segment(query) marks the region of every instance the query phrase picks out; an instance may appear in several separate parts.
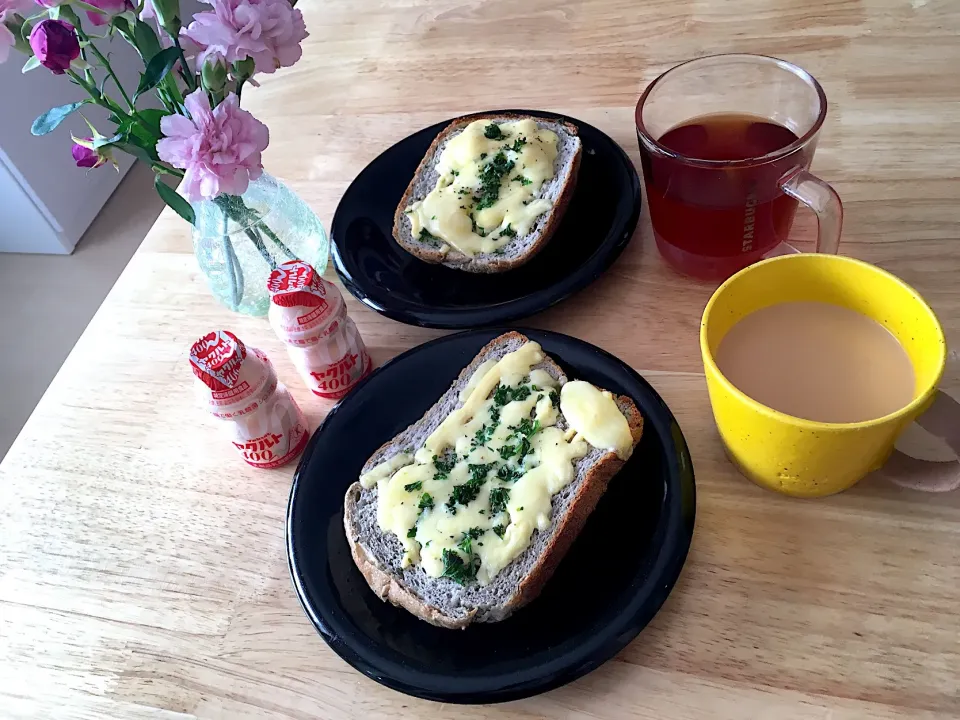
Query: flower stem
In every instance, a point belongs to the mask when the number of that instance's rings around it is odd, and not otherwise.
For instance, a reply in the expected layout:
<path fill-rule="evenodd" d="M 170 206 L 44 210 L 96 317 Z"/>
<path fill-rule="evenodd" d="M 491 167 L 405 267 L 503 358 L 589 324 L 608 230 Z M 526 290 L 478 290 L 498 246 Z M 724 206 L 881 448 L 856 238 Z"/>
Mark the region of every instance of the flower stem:
<path fill-rule="evenodd" d="M 182 74 L 185 83 L 191 91 L 196 89 L 196 79 L 191 72 L 183 49 L 180 43 L 177 35 L 170 35 L 173 41 L 175 46 L 179 52 Z"/>
<path fill-rule="evenodd" d="M 280 249 L 286 255 L 292 260 L 298 259 L 296 255 L 288 248 L 272 230 L 262 221 L 258 221 L 258 226 Z"/>
<path fill-rule="evenodd" d="M 277 263 L 267 249 L 258 231 L 254 228 L 247 228 L 245 233 L 251 240 L 264 259 L 272 270 L 277 268 Z"/>
<path fill-rule="evenodd" d="M 241 294 L 238 288 L 238 284 L 237 259 L 229 237 L 228 226 L 228 220 L 225 213 L 222 218 L 222 236 L 223 250 L 226 262 L 231 296 L 231 309 L 235 311 L 239 308 Z"/>
<path fill-rule="evenodd" d="M 90 42 L 88 46 L 97 58 L 104 69 L 113 80 L 131 112 L 135 115 L 136 111 L 134 105 L 112 68 L 107 58 L 101 52 L 94 43 Z M 88 40 L 90 39 L 81 31 L 81 37 Z"/>

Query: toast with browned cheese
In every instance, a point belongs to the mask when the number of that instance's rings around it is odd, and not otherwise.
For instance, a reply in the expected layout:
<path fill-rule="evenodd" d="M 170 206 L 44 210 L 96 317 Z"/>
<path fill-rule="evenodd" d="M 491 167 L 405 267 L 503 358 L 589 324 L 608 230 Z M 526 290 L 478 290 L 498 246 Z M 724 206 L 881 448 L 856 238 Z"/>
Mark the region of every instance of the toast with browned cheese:
<path fill-rule="evenodd" d="M 640 440 L 644 422 L 634 402 L 580 381 L 570 381 L 556 363 L 524 335 L 510 331 L 487 344 L 422 418 L 379 448 L 362 467 L 360 478 L 345 493 L 344 527 L 353 558 L 372 590 L 380 597 L 439 627 L 458 629 L 475 622 L 499 622 L 537 596 L 571 546 L 608 485 Z"/>
<path fill-rule="evenodd" d="M 583 147 L 575 124 L 557 119 L 501 113 L 457 118 L 437 136 L 426 152 L 396 210 L 392 235 L 403 249 L 424 261 L 474 273 L 496 273 L 519 267 L 540 252 L 557 229 L 574 192 Z"/>

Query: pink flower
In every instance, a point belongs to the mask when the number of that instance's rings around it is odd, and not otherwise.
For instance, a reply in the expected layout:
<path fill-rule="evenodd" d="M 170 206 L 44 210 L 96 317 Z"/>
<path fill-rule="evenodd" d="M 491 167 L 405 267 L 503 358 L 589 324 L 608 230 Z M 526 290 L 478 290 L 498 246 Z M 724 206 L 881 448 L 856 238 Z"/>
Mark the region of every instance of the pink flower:
<path fill-rule="evenodd" d="M 79 56 L 80 52 L 79 41 L 73 26 L 61 20 L 44 19 L 32 30 L 29 40 L 29 44 L 40 64 L 49 69 L 55 74 L 62 75 L 70 66 L 71 62 Z"/>
<path fill-rule="evenodd" d="M 108 24 L 114 16 L 122 13 L 127 10 L 132 10 L 133 6 L 130 0 L 85 0 L 88 4 L 98 8 L 104 12 L 102 13 L 91 11 L 87 11 L 87 16 L 91 23 L 96 26 L 100 26 Z"/>
<path fill-rule="evenodd" d="M 184 104 L 191 117 L 169 115 L 161 118 L 161 130 L 165 137 L 158 142 L 156 148 L 160 159 L 186 171 L 182 185 L 186 198 L 192 202 L 202 199 L 211 199 L 221 194 L 240 195 L 246 191 L 250 180 L 258 178 L 262 174 L 261 153 L 269 143 L 269 133 L 266 126 L 240 107 L 236 95 L 231 93 L 212 111 L 206 94 L 202 89 L 198 89 L 185 98 Z"/>
<path fill-rule="evenodd" d="M 31 10 L 36 6 L 33 0 L 0 0 L 0 22 L 8 19 L 8 17 L 14 14 L 20 14 L 24 16 L 31 14 Z"/>
<path fill-rule="evenodd" d="M 11 31 L 4 25 L 0 22 L 0 65 L 8 59 L 10 53 L 10 49 L 15 46 L 15 38 Z"/>
<path fill-rule="evenodd" d="M 192 23 L 181 31 L 181 35 L 196 44 L 200 49 L 198 64 L 202 64 L 208 54 L 215 53 L 224 57 L 229 64 L 250 57 L 255 61 L 256 71 L 270 73 L 281 67 L 289 67 L 298 61 L 303 53 L 299 43 L 308 36 L 301 11 L 290 6 L 289 0 L 204 0 L 213 4 L 214 10 L 196 14 Z"/>

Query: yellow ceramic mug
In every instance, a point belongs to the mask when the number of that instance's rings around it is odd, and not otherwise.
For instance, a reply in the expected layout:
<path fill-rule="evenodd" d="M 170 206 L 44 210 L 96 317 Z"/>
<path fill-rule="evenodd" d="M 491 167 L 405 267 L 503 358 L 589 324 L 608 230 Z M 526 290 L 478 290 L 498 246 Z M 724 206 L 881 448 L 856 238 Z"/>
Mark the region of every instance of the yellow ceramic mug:
<path fill-rule="evenodd" d="M 892 275 L 872 265 L 846 257 L 820 254 L 794 254 L 769 259 L 744 269 L 721 285 L 708 303 L 702 317 L 700 341 L 709 394 L 717 426 L 730 458 L 747 477 L 764 487 L 795 496 L 810 497 L 829 495 L 849 488 L 869 472 L 878 469 L 890 455 L 900 431 L 933 403 L 946 360 L 946 342 L 937 317 L 916 291 Z M 845 424 L 820 423 L 790 416 L 765 406 L 742 393 L 723 376 L 715 362 L 715 354 L 724 335 L 743 317 L 766 306 L 793 301 L 816 301 L 836 304 L 859 312 L 883 324 L 903 345 L 915 369 L 916 385 L 913 400 L 897 412 L 871 421 Z"/>

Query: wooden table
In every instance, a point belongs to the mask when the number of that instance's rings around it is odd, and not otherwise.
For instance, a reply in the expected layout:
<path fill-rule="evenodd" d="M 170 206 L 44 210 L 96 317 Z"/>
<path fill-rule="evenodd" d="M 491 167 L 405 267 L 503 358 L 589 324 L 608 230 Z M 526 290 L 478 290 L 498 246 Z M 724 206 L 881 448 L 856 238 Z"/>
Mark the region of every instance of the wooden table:
<path fill-rule="evenodd" d="M 843 495 L 810 503 L 777 496 L 743 480 L 725 460 L 711 419 L 698 350 L 698 317 L 713 288 L 674 275 L 658 259 L 646 215 L 623 257 L 594 286 L 527 323 L 575 335 L 612 351 L 644 374 L 674 409 L 692 449 L 699 487 L 696 536 L 681 580 L 652 624 L 613 661 L 571 685 L 536 698 L 489 708 L 442 706 L 398 695 L 357 673 L 326 647 L 297 605 L 284 554 L 284 516 L 292 468 L 268 472 L 246 469 L 194 401 L 187 352 L 193 338 L 223 326 L 267 351 L 316 425 L 325 409 L 309 396 L 265 321 L 231 315 L 213 302 L 195 265 L 187 225 L 165 211 L 78 343 L 0 468 L 0 717 L 21 719 L 185 718 L 531 718 L 770 719 L 943 718 L 960 716 L 960 493 L 936 496 L 896 489 L 873 477 Z M 832 104 L 814 167 L 842 195 L 847 211 L 842 251 L 889 269 L 917 287 L 938 312 L 952 345 L 960 345 L 960 8 L 951 0 L 683 0 L 678 1 L 327 0 L 301 3 L 311 33 L 301 64 L 263 79 L 263 87 L 244 96 L 246 106 L 271 127 L 266 166 L 303 196 L 328 224 L 346 184 L 380 151 L 417 128 L 469 110 L 521 106 L 566 112 L 608 132 L 638 161 L 632 115 L 640 90 L 668 66 L 703 53 L 743 51 L 777 55 L 799 63 L 820 78 Z M 392 323 L 350 301 L 351 311 L 378 363 L 441 333 Z M 795 235 L 810 238 L 814 222 L 804 214 Z"/>

